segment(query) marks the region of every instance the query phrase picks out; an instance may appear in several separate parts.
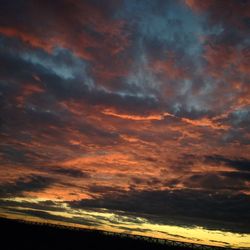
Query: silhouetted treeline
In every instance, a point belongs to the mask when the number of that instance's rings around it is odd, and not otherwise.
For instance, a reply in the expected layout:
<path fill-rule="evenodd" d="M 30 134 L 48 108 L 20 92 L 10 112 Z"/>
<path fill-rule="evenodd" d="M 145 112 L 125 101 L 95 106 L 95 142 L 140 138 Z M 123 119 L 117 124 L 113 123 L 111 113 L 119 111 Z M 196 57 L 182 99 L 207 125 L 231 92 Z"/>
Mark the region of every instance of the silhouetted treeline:
<path fill-rule="evenodd" d="M 168 250 L 201 249 L 203 248 L 192 246 L 184 246 L 171 246 L 157 242 L 152 242 L 141 238 L 121 237 L 121 235 L 112 235 L 106 234 L 100 231 L 92 230 L 74 230 L 73 228 L 59 227 L 54 227 L 51 225 L 44 225 L 25 223 L 24 222 L 0 218 L 1 234 L 1 242 L 0 249 L 5 250 L 13 249 L 20 250 L 20 249 L 45 250 L 88 250 L 102 249 L 113 250 Z"/>

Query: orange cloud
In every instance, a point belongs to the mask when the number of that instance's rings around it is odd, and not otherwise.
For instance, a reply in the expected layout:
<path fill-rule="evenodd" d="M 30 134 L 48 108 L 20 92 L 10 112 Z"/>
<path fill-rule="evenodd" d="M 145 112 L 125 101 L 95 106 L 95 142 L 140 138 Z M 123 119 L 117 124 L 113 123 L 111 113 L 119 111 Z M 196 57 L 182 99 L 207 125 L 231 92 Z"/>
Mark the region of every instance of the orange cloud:
<path fill-rule="evenodd" d="M 214 1 L 214 0 L 199 1 L 195 0 L 184 0 L 186 5 L 190 7 L 192 9 L 196 11 L 201 11 L 206 10 L 211 6 L 213 5 Z"/>
<path fill-rule="evenodd" d="M 33 47 L 37 48 L 41 48 L 45 50 L 45 51 L 49 53 L 52 51 L 54 44 L 51 39 L 47 39 L 45 40 L 30 33 L 22 31 L 14 27 L 1 27 L 0 25 L 0 33 L 6 36 L 10 37 L 14 37 L 21 40 L 22 41 L 29 44 Z"/>
<path fill-rule="evenodd" d="M 213 119 L 204 118 L 196 120 L 194 120 L 186 118 L 184 118 L 180 119 L 184 122 L 188 123 L 195 126 L 202 126 L 209 127 L 213 129 L 221 129 L 225 130 L 229 129 L 229 126 L 221 124 L 216 123 Z"/>
<path fill-rule="evenodd" d="M 145 121 L 158 120 L 162 120 L 166 117 L 169 116 L 173 116 L 172 114 L 165 112 L 162 114 L 149 115 L 145 116 L 139 115 L 121 114 L 115 112 L 110 109 L 104 109 L 106 110 L 102 111 L 103 114 L 116 117 L 122 119 L 138 121 Z"/>

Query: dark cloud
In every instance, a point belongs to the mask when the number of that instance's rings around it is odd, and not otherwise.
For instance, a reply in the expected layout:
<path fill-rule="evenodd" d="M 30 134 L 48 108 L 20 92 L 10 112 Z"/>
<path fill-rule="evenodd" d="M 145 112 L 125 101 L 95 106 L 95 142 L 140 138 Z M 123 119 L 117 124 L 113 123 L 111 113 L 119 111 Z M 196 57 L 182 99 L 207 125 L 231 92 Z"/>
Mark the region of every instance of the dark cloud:
<path fill-rule="evenodd" d="M 58 174 L 64 175 L 76 178 L 90 178 L 90 174 L 89 174 L 86 172 L 84 172 L 80 170 L 76 169 L 62 168 L 52 167 L 49 171 L 53 173 Z"/>
<path fill-rule="evenodd" d="M 123 230 L 123 233 L 127 233 L 129 234 L 131 229 L 129 227 L 123 226 L 118 226 L 112 225 L 112 227 L 122 230 Z M 149 229 L 137 228 L 132 229 L 136 232 L 148 233 L 153 231 Z"/>
<path fill-rule="evenodd" d="M 238 179 L 248 181 L 250 181 L 250 175 L 249 171 L 247 172 L 248 171 L 243 172 L 245 171 L 235 171 L 233 172 L 224 172 L 220 174 L 223 176 L 224 176 L 234 179 Z"/>
<path fill-rule="evenodd" d="M 220 243 L 226 244 L 224 245 L 229 245 L 229 243 L 221 241 L 212 240 L 208 240 L 211 242 Z"/>
<path fill-rule="evenodd" d="M 1 196 L 4 197 L 21 196 L 26 192 L 38 192 L 47 188 L 52 185 L 55 181 L 54 179 L 49 177 L 36 175 L 28 175 L 30 176 L 26 176 L 18 178 L 18 179 L 11 183 L 2 183 L 1 186 Z"/>
<path fill-rule="evenodd" d="M 239 172 L 219 172 L 217 173 L 203 173 L 191 175 L 189 178 L 184 181 L 184 184 L 188 186 L 190 188 L 201 188 L 205 190 L 229 191 L 233 192 L 234 191 L 240 191 L 244 190 L 245 191 L 249 190 L 248 186 L 246 182 L 247 181 L 249 180 L 249 173 Z"/>
<path fill-rule="evenodd" d="M 194 238 L 186 237 L 175 234 L 168 233 L 161 231 L 157 231 L 159 232 L 167 235 L 173 237 L 177 237 L 182 239 L 191 240 L 200 241 L 198 239 Z"/>
<path fill-rule="evenodd" d="M 143 184 L 151 186 L 154 186 L 162 183 L 162 180 L 159 179 L 154 177 L 152 178 L 145 178 L 145 179 L 137 177 L 133 177 L 132 180 L 133 183 L 138 184 Z"/>
<path fill-rule="evenodd" d="M 109 186 L 100 185 L 94 184 L 96 185 L 92 185 L 88 187 L 88 190 L 93 196 L 106 194 L 115 195 L 119 195 L 117 194 L 123 193 L 123 189 L 119 188 L 121 187 Z"/>
<path fill-rule="evenodd" d="M 135 213 L 158 221 L 162 223 L 169 223 L 168 219 L 183 222 L 180 224 L 191 226 L 197 225 L 215 229 L 221 229 L 236 232 L 249 232 L 247 225 L 249 218 L 248 212 L 249 208 L 249 196 L 242 194 L 231 195 L 229 194 L 218 194 L 214 192 L 209 193 L 205 191 L 183 190 L 167 191 L 152 191 L 130 192 L 115 196 L 107 195 L 102 198 L 93 200 L 85 200 L 69 202 L 70 206 L 74 208 L 105 208 L 115 210 Z"/>
<path fill-rule="evenodd" d="M 205 157 L 205 161 L 216 165 L 225 164 L 225 165 L 238 170 L 249 172 L 250 170 L 250 160 L 249 160 L 245 158 L 229 158 L 219 155 L 211 155 Z"/>
<path fill-rule="evenodd" d="M 21 203 L 16 201 L 10 200 L 5 200 L 1 199 L 0 202 L 1 207 L 7 207 L 11 208 L 22 207 L 22 209 L 38 210 L 47 211 L 56 211 L 65 212 L 65 208 L 61 206 L 61 203 L 59 202 L 55 202 L 50 200 L 40 201 L 35 203 L 35 202 L 22 201 Z"/>
<path fill-rule="evenodd" d="M 65 119 L 61 118 L 63 114 L 57 114 L 56 103 L 57 99 L 64 100 L 74 99 L 78 101 L 80 100 L 82 104 L 87 103 L 91 105 L 102 105 L 108 107 L 114 107 L 119 110 L 126 110 L 127 112 L 140 113 L 146 108 L 148 110 L 155 110 L 159 105 L 158 101 L 151 97 L 133 95 L 132 93 L 121 93 L 111 92 L 98 88 L 90 88 L 90 84 L 93 80 L 87 69 L 87 64 L 77 58 L 68 50 L 58 50 L 51 55 L 41 51 L 33 49 L 31 53 L 20 51 L 12 47 L 12 52 L 5 49 L 10 47 L 9 42 L 3 42 L 2 45 L 1 57 L 3 61 L 2 76 L 8 81 L 16 82 L 16 89 L 11 91 L 13 85 L 6 84 L 2 86 L 7 95 L 4 97 L 6 98 L 20 94 L 20 88 L 25 86 L 25 82 L 29 81 L 34 82 L 33 76 L 38 75 L 42 82 L 45 92 L 40 94 L 38 97 L 29 99 L 26 106 L 26 114 L 35 118 L 32 122 L 47 122 L 61 127 L 65 123 Z M 14 107 L 11 107 L 11 113 L 15 113 Z M 6 107 L 6 112 L 10 112 L 10 107 Z M 8 117 L 2 114 L 7 122 Z M 15 75 L 12 74 L 14 67 L 15 69 Z M 47 110 L 53 110 L 49 114 Z M 27 115 L 24 113 L 21 115 Z"/>
<path fill-rule="evenodd" d="M 14 162 L 25 162 L 25 155 L 26 157 L 25 151 L 22 151 L 13 147 L 9 146 L 8 146 L 3 147 L 2 145 L 1 150 L 1 155 L 4 155 L 6 160 L 8 159 Z"/>

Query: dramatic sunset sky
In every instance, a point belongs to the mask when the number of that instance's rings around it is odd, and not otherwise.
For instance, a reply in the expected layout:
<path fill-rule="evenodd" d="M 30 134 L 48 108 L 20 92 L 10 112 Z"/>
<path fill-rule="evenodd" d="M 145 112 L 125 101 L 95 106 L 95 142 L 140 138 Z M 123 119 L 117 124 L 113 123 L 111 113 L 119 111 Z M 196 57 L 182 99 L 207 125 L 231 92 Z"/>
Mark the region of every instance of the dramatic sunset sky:
<path fill-rule="evenodd" d="M 250 1 L 246 0 L 52 0 L 0 0 L 0 216 L 73 225 L 206 244 L 237 247 L 250 247 L 250 24 Z"/>

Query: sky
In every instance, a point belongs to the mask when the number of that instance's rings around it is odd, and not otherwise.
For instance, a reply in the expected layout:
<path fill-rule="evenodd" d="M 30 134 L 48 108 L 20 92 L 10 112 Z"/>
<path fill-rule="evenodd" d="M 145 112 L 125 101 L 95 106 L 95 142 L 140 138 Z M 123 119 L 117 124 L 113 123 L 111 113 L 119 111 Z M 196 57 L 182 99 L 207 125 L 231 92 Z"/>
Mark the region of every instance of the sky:
<path fill-rule="evenodd" d="M 0 0 L 0 216 L 11 218 L 50 222 L 111 231 L 144 235 L 182 241 L 238 248 L 250 247 L 250 37 L 250 0 L 53 0 Z"/>

